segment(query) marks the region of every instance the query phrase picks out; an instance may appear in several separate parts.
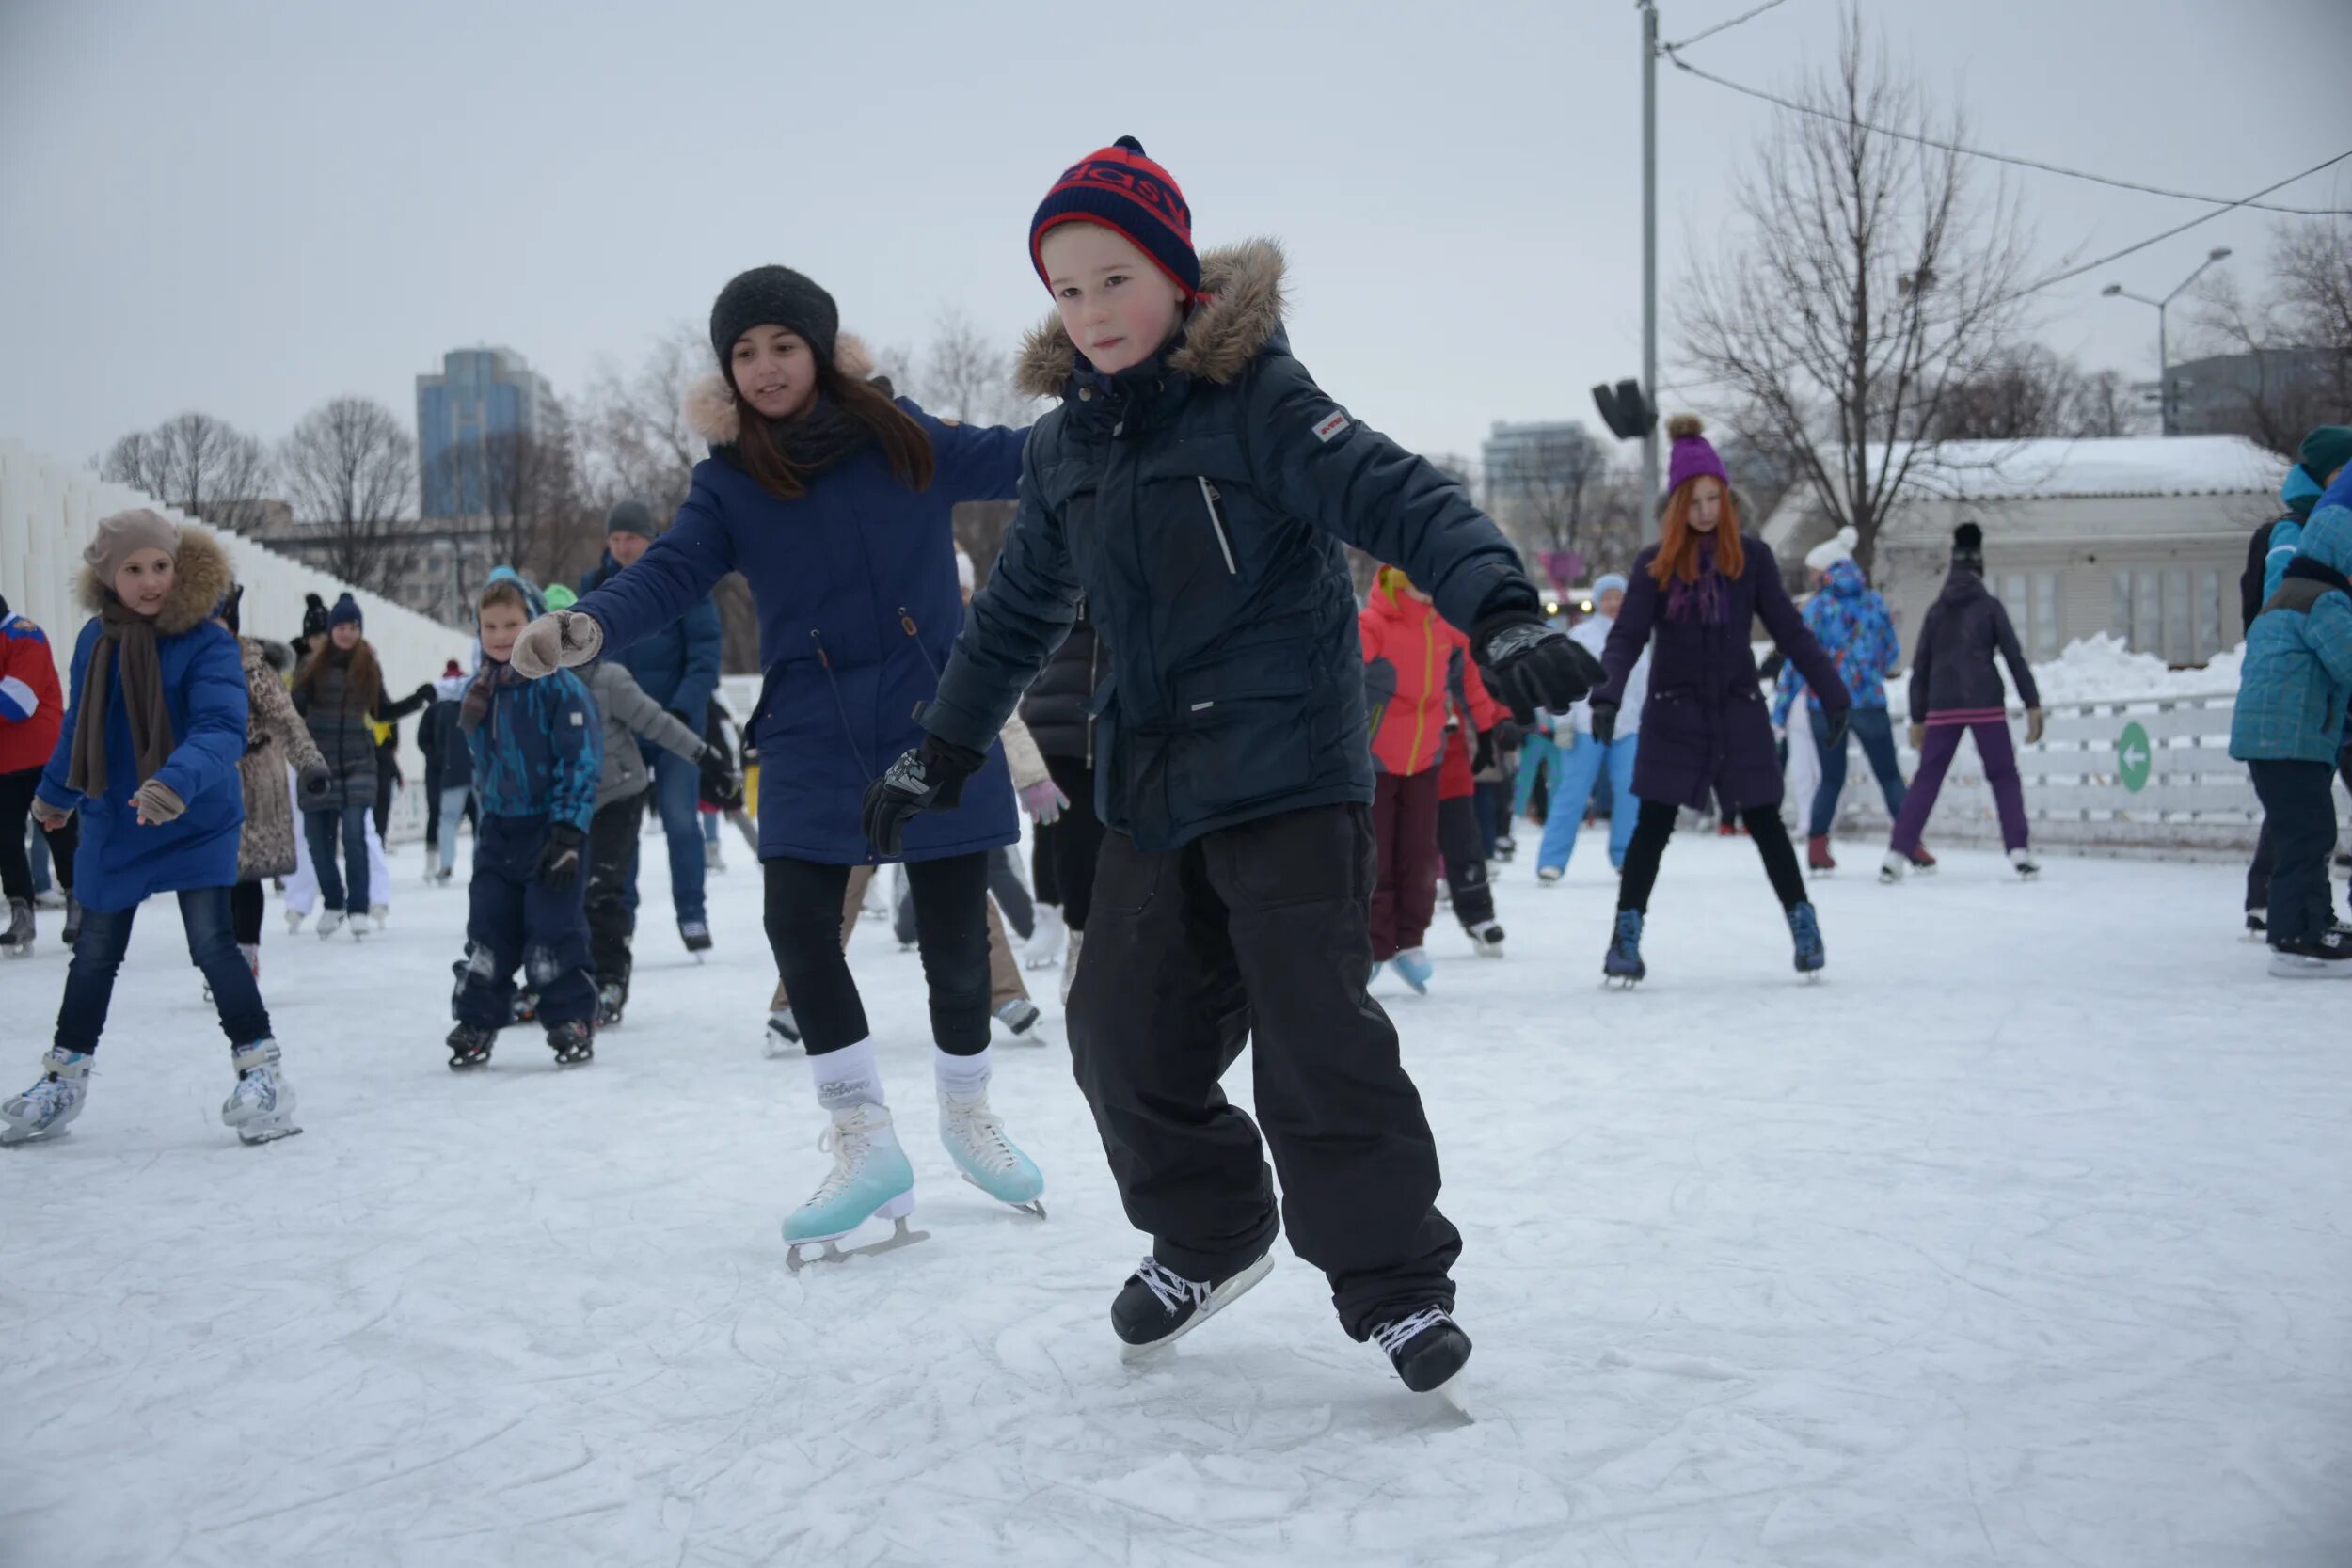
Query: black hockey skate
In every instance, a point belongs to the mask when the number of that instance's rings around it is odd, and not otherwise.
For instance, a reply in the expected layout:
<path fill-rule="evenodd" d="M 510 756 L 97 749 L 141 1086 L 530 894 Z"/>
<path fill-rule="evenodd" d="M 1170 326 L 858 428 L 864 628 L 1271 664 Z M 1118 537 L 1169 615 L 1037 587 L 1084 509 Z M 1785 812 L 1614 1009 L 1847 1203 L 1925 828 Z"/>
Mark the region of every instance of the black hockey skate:
<path fill-rule="evenodd" d="M 452 1053 L 449 1066 L 454 1070 L 463 1070 L 486 1065 L 490 1058 L 497 1031 L 461 1023 L 452 1030 L 445 1042 Z"/>
<path fill-rule="evenodd" d="M 1148 1258 L 1128 1279 L 1111 1306 L 1112 1325 L 1131 1359 L 1169 1343 L 1253 1287 L 1270 1272 L 1273 1260 L 1270 1249 L 1222 1280 L 1200 1281 L 1189 1279 Z"/>
<path fill-rule="evenodd" d="M 1438 1393 L 1464 1414 L 1468 1410 L 1452 1385 L 1471 1354 L 1472 1342 L 1444 1307 L 1433 1306 L 1375 1326 L 1370 1337 L 1389 1356 L 1400 1379 L 1415 1393 Z"/>
<path fill-rule="evenodd" d="M 593 1059 L 594 1024 L 589 1021 L 576 1020 L 550 1025 L 547 1032 L 547 1039 L 559 1068 L 585 1064 Z"/>

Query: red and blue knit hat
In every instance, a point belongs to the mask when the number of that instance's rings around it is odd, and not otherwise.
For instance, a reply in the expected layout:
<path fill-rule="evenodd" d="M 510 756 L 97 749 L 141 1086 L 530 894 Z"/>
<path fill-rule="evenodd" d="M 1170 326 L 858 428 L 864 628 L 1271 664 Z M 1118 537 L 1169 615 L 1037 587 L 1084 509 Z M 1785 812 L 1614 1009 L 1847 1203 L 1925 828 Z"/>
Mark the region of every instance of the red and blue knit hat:
<path fill-rule="evenodd" d="M 1030 229 L 1031 258 L 1041 280 L 1048 280 L 1041 252 L 1042 239 L 1051 229 L 1067 222 L 1092 222 L 1124 236 L 1183 290 L 1188 303 L 1200 293 L 1200 268 L 1192 242 L 1190 211 L 1179 186 L 1164 167 L 1148 157 L 1136 138 L 1122 135 L 1114 145 L 1096 150 L 1064 171 L 1035 212 Z"/>

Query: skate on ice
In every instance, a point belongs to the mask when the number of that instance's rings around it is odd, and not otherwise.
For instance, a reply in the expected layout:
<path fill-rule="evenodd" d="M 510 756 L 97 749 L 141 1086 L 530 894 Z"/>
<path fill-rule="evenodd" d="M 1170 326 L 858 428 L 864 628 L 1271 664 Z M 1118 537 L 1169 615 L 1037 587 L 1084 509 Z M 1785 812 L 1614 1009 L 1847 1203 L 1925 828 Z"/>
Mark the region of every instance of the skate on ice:
<path fill-rule="evenodd" d="M 879 1254 L 929 1239 L 929 1232 L 910 1230 L 906 1218 L 914 1210 L 913 1173 L 885 1107 L 865 1102 L 834 1112 L 818 1147 L 834 1156 L 834 1167 L 813 1196 L 782 1222 L 787 1269 L 796 1274 L 812 1261 L 841 1262 L 853 1256 Z M 836 1243 L 874 1217 L 894 1221 L 893 1235 L 882 1241 L 843 1250 Z M 822 1247 L 813 1258 L 803 1254 L 807 1247 Z"/>
<path fill-rule="evenodd" d="M 236 1050 L 232 1058 L 239 1081 L 221 1109 L 221 1119 L 247 1146 L 257 1146 L 299 1134 L 303 1130 L 293 1121 L 296 1095 L 280 1069 L 280 1050 L 273 1039 L 264 1039 Z"/>
<path fill-rule="evenodd" d="M 1375 1326 L 1370 1338 L 1388 1356 L 1400 1380 L 1413 1392 L 1435 1394 L 1466 1417 L 1470 1413 L 1460 1386 L 1460 1375 L 1473 1348 L 1470 1339 L 1443 1307 L 1433 1306 Z"/>
<path fill-rule="evenodd" d="M 1041 1199 L 1044 1180 L 1035 1164 L 1005 1133 L 1002 1119 L 992 1112 L 984 1090 L 977 1094 L 957 1094 L 942 1086 L 939 1096 L 941 1139 L 966 1182 L 998 1201 L 1041 1219 L 1047 1217 Z"/>
<path fill-rule="evenodd" d="M 1210 1316 L 1223 1309 L 1266 1276 L 1273 1264 L 1272 1246 L 1224 1280 L 1193 1280 L 1168 1268 L 1147 1256 L 1115 1298 L 1111 1309 L 1113 1330 L 1122 1343 L 1122 1355 L 1130 1360 L 1142 1357 L 1182 1338 Z"/>
<path fill-rule="evenodd" d="M 53 1047 L 41 1059 L 42 1076 L 27 1090 L 0 1104 L 0 1147 L 52 1140 L 65 1136 L 70 1124 L 80 1115 L 87 1096 L 91 1055 Z"/>

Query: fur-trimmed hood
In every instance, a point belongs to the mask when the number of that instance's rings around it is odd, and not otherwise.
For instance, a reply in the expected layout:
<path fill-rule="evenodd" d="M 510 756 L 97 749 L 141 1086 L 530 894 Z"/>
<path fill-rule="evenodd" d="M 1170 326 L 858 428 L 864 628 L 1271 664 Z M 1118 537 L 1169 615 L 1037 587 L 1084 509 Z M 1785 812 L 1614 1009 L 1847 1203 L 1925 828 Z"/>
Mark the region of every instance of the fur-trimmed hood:
<path fill-rule="evenodd" d="M 233 572 L 226 551 L 209 531 L 191 523 L 178 526 L 174 587 L 154 618 L 158 636 L 183 635 L 210 618 L 234 584 Z M 108 585 L 101 581 L 94 566 L 85 563 L 80 570 L 76 591 L 78 602 L 91 615 L 101 614 L 107 601 Z"/>
<path fill-rule="evenodd" d="M 1277 241 L 1259 239 L 1208 252 L 1201 260 L 1201 297 L 1188 316 L 1182 344 L 1168 357 L 1169 370 L 1220 386 L 1234 382 L 1282 327 L 1286 259 Z M 1057 313 L 1029 333 L 1016 360 L 1014 379 L 1017 391 L 1033 399 L 1062 396 L 1077 364 L 1075 348 Z"/>
<path fill-rule="evenodd" d="M 265 667 L 281 675 L 291 671 L 295 662 L 293 649 L 289 644 L 274 640 L 246 636 L 239 639 L 244 666 L 248 673 L 261 667 Z"/>
<path fill-rule="evenodd" d="M 682 402 L 682 416 L 691 432 L 714 447 L 735 445 L 740 435 L 740 403 L 723 372 L 715 371 L 691 385 Z M 859 379 L 872 378 L 876 361 L 864 341 L 853 334 L 842 332 L 835 337 L 834 367 L 840 374 Z"/>

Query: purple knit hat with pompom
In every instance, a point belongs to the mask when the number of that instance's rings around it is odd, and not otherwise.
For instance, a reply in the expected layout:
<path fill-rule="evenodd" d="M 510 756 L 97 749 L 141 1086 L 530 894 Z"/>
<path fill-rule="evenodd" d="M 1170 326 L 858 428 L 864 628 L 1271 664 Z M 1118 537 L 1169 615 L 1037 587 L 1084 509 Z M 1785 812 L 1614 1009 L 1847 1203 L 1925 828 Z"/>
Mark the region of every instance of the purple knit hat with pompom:
<path fill-rule="evenodd" d="M 1704 475 L 1712 475 L 1728 489 L 1730 482 L 1726 471 L 1713 446 L 1704 438 L 1702 421 L 1695 415 L 1680 414 L 1669 420 L 1666 430 L 1673 440 L 1666 494 L 1671 495 L 1689 480 Z"/>

